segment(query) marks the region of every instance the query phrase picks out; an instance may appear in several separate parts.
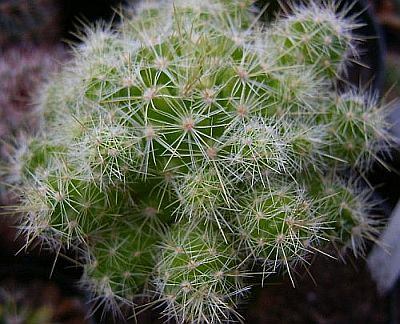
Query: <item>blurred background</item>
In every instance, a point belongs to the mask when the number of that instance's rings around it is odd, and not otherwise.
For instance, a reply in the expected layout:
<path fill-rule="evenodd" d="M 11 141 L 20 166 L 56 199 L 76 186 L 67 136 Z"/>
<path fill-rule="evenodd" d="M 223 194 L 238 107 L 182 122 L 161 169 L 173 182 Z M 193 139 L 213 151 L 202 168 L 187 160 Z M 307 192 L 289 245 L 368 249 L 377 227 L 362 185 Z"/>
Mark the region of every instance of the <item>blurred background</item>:
<path fill-rule="evenodd" d="M 35 129 L 36 121 L 33 113 L 37 86 L 68 62 L 70 44 L 79 44 L 79 29 L 100 20 L 119 22 L 114 10 L 121 5 L 121 0 L 0 0 L 0 157 L 9 154 L 9 149 L 4 141 L 12 135 L 17 141 L 19 132 Z M 247 323 L 400 323 L 400 288 L 395 288 L 385 296 L 379 295 L 364 260 L 345 256 L 343 260 L 334 261 L 319 254 L 308 271 L 308 275 L 303 277 L 297 276 L 295 289 L 288 279 L 275 278 L 276 283 L 257 289 L 242 311 Z M 85 293 L 79 290 L 77 283 L 81 273 L 79 267 L 67 259 L 59 258 L 54 262 L 55 256 L 40 252 L 40 245 L 28 251 L 20 250 L 24 237 L 17 237 L 16 218 L 6 212 L 16 200 L 4 189 L 0 194 L 0 324 L 37 323 L 101 323 L 100 312 L 90 312 Z M 342 6 L 351 5 L 353 13 L 360 12 L 358 19 L 365 24 L 359 31 L 364 37 L 360 59 L 363 65 L 352 67 L 347 77 L 351 82 L 379 93 L 382 99 L 397 106 L 396 98 L 400 97 L 400 0 L 341 0 Z M 388 218 L 399 198 L 400 154 L 394 150 L 387 162 L 391 170 L 376 166 L 368 177 L 377 189 L 376 194 L 382 201 L 382 213 Z M 257 6 L 269 5 L 265 20 L 272 19 L 278 9 L 276 0 L 259 0 Z M 160 323 L 157 314 L 144 312 L 137 317 L 139 323 Z M 391 117 L 395 126 L 393 132 L 400 136 L 400 107 L 396 107 Z M 111 319 L 102 320 L 107 323 Z"/>

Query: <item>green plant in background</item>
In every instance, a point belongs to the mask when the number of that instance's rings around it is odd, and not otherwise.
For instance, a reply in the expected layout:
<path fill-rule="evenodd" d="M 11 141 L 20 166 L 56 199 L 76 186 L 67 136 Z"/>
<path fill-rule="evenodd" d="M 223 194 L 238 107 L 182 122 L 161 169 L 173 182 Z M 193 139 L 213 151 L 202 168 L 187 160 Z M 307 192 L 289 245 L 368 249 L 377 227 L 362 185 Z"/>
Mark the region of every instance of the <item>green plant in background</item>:
<path fill-rule="evenodd" d="M 369 213 L 373 206 L 368 189 L 362 187 L 357 176 L 351 181 L 344 181 L 351 168 L 363 176 L 379 152 L 388 150 L 390 142 L 385 110 L 375 96 L 350 87 L 344 92 L 335 91 L 336 80 L 348 67 L 348 58 L 357 52 L 356 23 L 330 3 L 293 6 L 292 14 L 267 26 L 261 25 L 252 9 L 252 1 L 177 1 L 171 2 L 145 2 L 124 13 L 119 28 L 99 26 L 87 30 L 82 43 L 74 49 L 74 59 L 42 91 L 36 108 L 44 123 L 36 135 L 17 147 L 11 168 L 4 167 L 3 178 L 20 196 L 20 204 L 14 209 L 23 215 L 21 227 L 28 246 L 37 239 L 55 251 L 66 248 L 80 250 L 84 269 L 82 283 L 93 295 L 93 299 L 115 312 L 123 305 L 133 305 L 134 296 L 148 296 L 164 303 L 164 316 L 183 322 L 222 322 L 241 317 L 234 310 L 248 290 L 247 276 L 260 274 L 260 282 L 267 282 L 270 274 L 282 270 L 292 278 L 292 269 L 332 242 L 341 250 L 351 248 L 355 254 L 362 254 L 365 239 L 374 240 L 379 222 Z"/>
<path fill-rule="evenodd" d="M 42 324 L 51 323 L 51 310 L 45 306 L 39 307 L 41 308 L 32 309 L 28 306 L 22 306 L 17 304 L 16 297 L 19 296 L 14 296 L 9 292 L 4 291 L 0 291 L 3 302 L 0 306 L 0 323 L 5 324 L 10 323 L 14 323 L 18 324 L 22 323 L 35 324 L 44 323 Z"/>
<path fill-rule="evenodd" d="M 51 282 L 47 281 L 43 281 L 37 278 L 27 281 L 20 277 L 10 277 L 5 273 L 0 284 L 0 324 L 40 324 L 63 323 L 87 323 L 85 316 L 86 307 L 82 300 L 78 297 L 69 295 L 62 288 Z"/>
<path fill-rule="evenodd" d="M 398 62 L 398 58 L 397 55 L 388 55 L 387 60 L 387 66 L 385 70 L 385 83 L 384 88 L 387 89 L 388 93 L 388 97 L 394 100 L 396 97 L 397 99 L 400 94 L 400 66 Z"/>

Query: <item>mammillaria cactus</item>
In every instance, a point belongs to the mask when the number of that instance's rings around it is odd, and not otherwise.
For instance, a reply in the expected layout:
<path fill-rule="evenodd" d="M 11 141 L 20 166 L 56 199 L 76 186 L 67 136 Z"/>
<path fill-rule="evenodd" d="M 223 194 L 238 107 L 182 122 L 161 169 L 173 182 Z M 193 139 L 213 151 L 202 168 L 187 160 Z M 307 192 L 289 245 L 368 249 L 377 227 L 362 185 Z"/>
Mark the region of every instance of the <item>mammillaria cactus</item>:
<path fill-rule="evenodd" d="M 380 151 L 388 151 L 390 140 L 384 109 L 374 96 L 352 88 L 342 92 L 335 90 L 336 79 L 346 70 L 348 56 L 356 54 L 357 42 L 354 30 L 359 26 L 329 3 L 292 6 L 292 14 L 265 27 L 259 23 L 251 1 L 145 1 L 133 11 L 126 11 L 118 29 L 99 26 L 88 30 L 71 63 L 45 87 L 37 106 L 44 122 L 39 132 L 16 150 L 18 167 L 9 168 L 4 177 L 21 196 L 16 211 L 23 214 L 21 227 L 29 244 L 38 238 L 55 250 L 70 248 L 81 252 L 84 271 L 82 282 L 93 294 L 95 300 L 116 311 L 123 305 L 132 305 L 133 297 L 147 295 L 165 303 L 164 315 L 180 322 L 222 322 L 241 317 L 234 310 L 248 289 L 247 277 L 261 272 L 260 281 L 266 282 L 270 274 L 283 269 L 292 277 L 292 269 L 332 242 L 340 249 L 353 248 L 355 255 L 362 252 L 363 240 L 375 238 L 377 221 L 368 212 L 373 203 L 357 179 L 345 181 L 350 169 L 362 176 Z"/>

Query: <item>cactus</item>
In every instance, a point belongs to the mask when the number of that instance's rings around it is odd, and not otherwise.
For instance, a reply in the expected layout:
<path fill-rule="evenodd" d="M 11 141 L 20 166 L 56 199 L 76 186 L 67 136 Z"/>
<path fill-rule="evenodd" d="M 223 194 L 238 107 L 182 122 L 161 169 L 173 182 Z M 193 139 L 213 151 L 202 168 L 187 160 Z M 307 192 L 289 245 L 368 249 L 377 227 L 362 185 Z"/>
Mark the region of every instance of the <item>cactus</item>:
<path fill-rule="evenodd" d="M 335 84 L 357 49 L 356 23 L 330 3 L 293 6 L 291 14 L 263 27 L 252 9 L 252 1 L 175 1 L 171 2 L 145 2 L 123 14 L 121 23 L 116 30 L 100 24 L 88 30 L 69 65 L 44 87 L 37 106 L 43 121 L 41 130 L 16 149 L 12 168 L 3 167 L 3 177 L 19 195 L 21 201 L 14 209 L 22 214 L 21 227 L 28 245 L 38 239 L 51 249 L 67 248 L 80 251 L 84 272 L 82 283 L 93 295 L 93 299 L 115 312 L 125 305 L 131 306 L 136 296 L 147 296 L 164 304 L 164 316 L 181 322 L 218 323 L 241 318 L 235 309 L 249 289 L 248 275 L 260 276 L 260 282 L 266 282 L 272 273 L 287 272 L 294 282 L 293 271 L 298 263 L 306 264 L 313 253 L 321 253 L 330 241 L 340 250 L 351 248 L 355 254 L 362 254 L 365 239 L 374 240 L 380 223 L 369 212 L 372 205 L 369 190 L 359 185 L 358 177 L 347 183 L 341 180 L 350 171 L 362 176 L 374 161 L 379 161 L 378 153 L 388 151 L 391 143 L 385 109 L 374 95 L 350 87 L 343 92 L 335 91 Z"/>

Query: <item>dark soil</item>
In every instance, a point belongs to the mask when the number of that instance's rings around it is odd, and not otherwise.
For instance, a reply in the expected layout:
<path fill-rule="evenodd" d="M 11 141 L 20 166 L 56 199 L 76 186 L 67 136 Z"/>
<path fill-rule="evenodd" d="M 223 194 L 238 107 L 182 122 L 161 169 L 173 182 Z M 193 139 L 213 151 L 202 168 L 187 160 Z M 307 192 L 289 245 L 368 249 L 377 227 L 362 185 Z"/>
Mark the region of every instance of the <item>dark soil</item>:
<path fill-rule="evenodd" d="M 287 277 L 282 283 L 277 283 L 259 290 L 256 297 L 250 304 L 246 316 L 246 323 L 292 323 L 344 324 L 389 323 L 390 317 L 390 299 L 386 297 L 380 297 L 377 293 L 375 285 L 370 276 L 364 260 L 349 260 L 346 265 L 341 261 L 335 261 L 326 257 L 318 256 L 309 270 L 309 274 L 303 278 L 297 278 L 295 289 Z"/>

